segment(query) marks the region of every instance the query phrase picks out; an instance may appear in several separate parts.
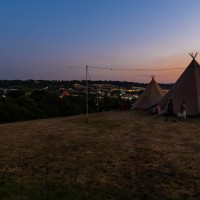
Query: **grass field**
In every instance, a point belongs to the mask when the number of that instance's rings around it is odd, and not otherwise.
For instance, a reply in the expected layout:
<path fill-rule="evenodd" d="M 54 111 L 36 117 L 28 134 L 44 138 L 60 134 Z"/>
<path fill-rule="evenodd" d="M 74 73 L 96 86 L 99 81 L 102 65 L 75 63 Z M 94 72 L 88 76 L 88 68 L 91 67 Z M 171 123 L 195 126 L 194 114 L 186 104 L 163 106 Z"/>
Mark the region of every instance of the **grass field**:
<path fill-rule="evenodd" d="M 151 116 L 144 113 L 130 111 L 128 112 L 113 112 L 94 114 L 90 115 L 88 124 L 85 123 L 85 116 L 78 116 L 62 118 L 39 120 L 5 124 L 0 124 L 0 199 L 13 199 L 21 200 L 32 199 L 36 200 L 45 199 L 51 200 L 52 199 L 122 199 L 126 200 L 131 199 L 200 199 L 200 119 L 195 118 L 191 118 L 184 122 L 180 121 L 176 122 L 169 121 L 165 122 L 163 117 Z"/>

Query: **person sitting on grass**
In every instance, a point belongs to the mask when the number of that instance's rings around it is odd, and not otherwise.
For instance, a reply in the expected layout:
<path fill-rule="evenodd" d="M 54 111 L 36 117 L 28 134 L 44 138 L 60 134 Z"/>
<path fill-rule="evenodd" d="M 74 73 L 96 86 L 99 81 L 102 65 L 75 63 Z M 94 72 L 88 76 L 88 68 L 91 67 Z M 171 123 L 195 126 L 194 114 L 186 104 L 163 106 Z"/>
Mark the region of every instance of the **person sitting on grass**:
<path fill-rule="evenodd" d="M 182 119 L 185 120 L 186 120 L 186 102 L 184 101 L 182 101 L 182 104 L 181 104 L 179 113 L 177 115 L 180 121 Z"/>

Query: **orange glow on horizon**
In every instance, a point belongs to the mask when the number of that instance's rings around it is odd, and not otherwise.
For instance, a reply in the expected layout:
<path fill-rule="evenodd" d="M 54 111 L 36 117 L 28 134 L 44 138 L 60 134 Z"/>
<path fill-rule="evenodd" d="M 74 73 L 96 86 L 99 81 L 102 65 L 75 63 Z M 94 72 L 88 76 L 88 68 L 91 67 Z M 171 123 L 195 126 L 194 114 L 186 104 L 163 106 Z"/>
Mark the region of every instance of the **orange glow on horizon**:
<path fill-rule="evenodd" d="M 109 70 L 105 72 L 104 70 L 91 70 L 92 77 L 93 77 L 97 80 L 116 80 L 125 81 L 138 82 L 149 83 L 151 80 L 151 76 L 155 74 L 155 80 L 159 83 L 175 83 L 193 59 L 188 55 L 189 56 L 182 55 L 178 55 L 180 56 L 171 56 L 157 59 L 150 62 L 145 61 L 147 62 L 143 63 L 143 65 L 134 65 L 137 66 L 141 66 L 140 68 L 143 69 L 143 68 L 148 69 L 173 69 L 173 70 L 153 71 L 146 70 L 138 71 L 129 71 L 123 70 L 121 71 Z M 138 70 L 139 68 L 140 67 L 135 67 L 131 66 L 133 67 L 127 67 L 125 68 L 133 69 L 137 68 Z M 174 69 L 172 68 L 182 68 L 180 69 Z M 116 68 L 117 70 L 117 67 L 115 67 L 112 69 Z M 119 68 L 124 68 L 122 67 L 118 67 Z M 100 77 L 98 78 L 95 77 Z"/>

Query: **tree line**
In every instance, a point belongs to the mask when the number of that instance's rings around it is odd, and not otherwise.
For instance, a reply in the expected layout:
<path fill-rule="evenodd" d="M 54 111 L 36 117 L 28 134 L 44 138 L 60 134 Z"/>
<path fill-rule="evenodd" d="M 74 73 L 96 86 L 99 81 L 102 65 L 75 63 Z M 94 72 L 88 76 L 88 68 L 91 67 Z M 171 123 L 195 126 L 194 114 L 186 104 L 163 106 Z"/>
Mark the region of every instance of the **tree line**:
<path fill-rule="evenodd" d="M 61 97 L 59 93 L 45 90 L 35 90 L 31 92 L 31 93 L 27 95 L 24 90 L 11 90 L 6 93 L 6 98 L 1 92 L 0 97 L 0 123 L 22 121 L 27 120 L 47 118 L 68 116 L 82 114 L 86 113 L 86 104 L 85 95 L 79 96 L 67 96 Z M 97 99 L 97 95 L 89 94 L 89 113 L 113 110 L 120 109 L 123 103 L 123 109 L 130 109 L 130 102 L 117 98 L 104 97 L 100 99 Z"/>
<path fill-rule="evenodd" d="M 69 81 L 65 80 L 35 80 L 29 79 L 31 80 L 0 80 L 0 88 L 5 88 L 3 89 L 9 88 L 28 89 L 38 89 L 48 87 L 50 91 L 51 90 L 54 91 L 58 90 L 61 86 L 65 86 L 67 88 L 72 88 L 73 86 L 73 84 L 77 84 L 86 85 L 85 80 L 73 80 Z M 111 80 L 107 81 L 98 80 L 94 81 L 89 81 L 89 84 L 110 84 L 115 85 L 119 87 L 131 88 L 132 87 L 146 87 L 147 85 L 147 83 L 142 83 L 123 81 L 113 81 Z M 171 88 L 173 84 L 167 84 L 161 83 L 160 86 L 164 89 L 169 89 Z"/>

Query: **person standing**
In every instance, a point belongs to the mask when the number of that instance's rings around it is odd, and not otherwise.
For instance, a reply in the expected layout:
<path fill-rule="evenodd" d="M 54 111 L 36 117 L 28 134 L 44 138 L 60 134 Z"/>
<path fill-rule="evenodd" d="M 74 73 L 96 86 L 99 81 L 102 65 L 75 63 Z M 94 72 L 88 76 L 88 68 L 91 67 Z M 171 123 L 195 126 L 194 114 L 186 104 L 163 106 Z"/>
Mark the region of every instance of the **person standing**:
<path fill-rule="evenodd" d="M 181 106 L 180 105 L 180 110 L 178 114 L 178 117 L 180 121 L 182 117 L 183 120 L 186 120 L 186 104 L 185 100 L 183 100 Z"/>
<path fill-rule="evenodd" d="M 175 121 L 174 116 L 173 106 L 173 102 L 171 98 L 168 104 L 167 112 L 165 120 L 166 122 L 168 119 L 168 117 L 172 117 L 173 119 L 173 121 Z"/>

